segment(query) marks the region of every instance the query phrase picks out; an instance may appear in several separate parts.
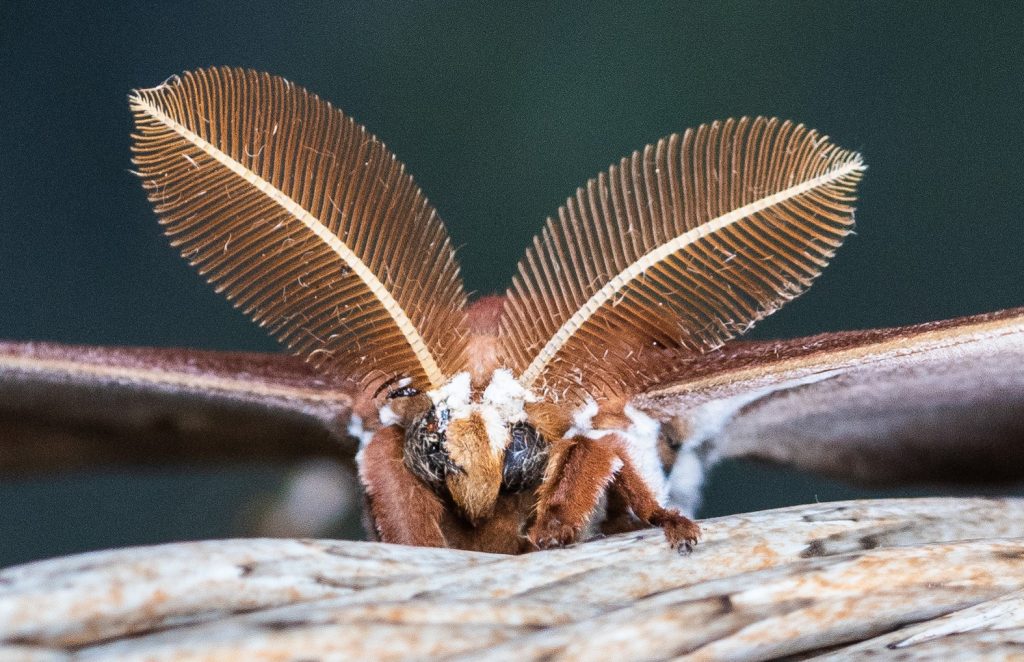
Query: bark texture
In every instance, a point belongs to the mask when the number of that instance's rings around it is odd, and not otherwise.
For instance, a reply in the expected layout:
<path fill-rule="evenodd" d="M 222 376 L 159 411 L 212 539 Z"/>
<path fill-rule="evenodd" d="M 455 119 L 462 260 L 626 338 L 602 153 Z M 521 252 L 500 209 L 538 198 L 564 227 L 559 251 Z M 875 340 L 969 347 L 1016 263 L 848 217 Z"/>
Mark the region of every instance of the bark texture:
<path fill-rule="evenodd" d="M 33 563 L 0 571 L 0 659 L 67 660 L 472 659 L 768 659 L 778 657 L 945 659 L 955 656 L 999 658 L 1024 655 L 1024 499 L 919 499 L 815 504 L 703 521 L 704 539 L 689 556 L 673 553 L 658 530 L 614 536 L 569 548 L 512 557 L 460 551 L 353 542 L 257 539 L 195 542 L 99 552 Z"/>

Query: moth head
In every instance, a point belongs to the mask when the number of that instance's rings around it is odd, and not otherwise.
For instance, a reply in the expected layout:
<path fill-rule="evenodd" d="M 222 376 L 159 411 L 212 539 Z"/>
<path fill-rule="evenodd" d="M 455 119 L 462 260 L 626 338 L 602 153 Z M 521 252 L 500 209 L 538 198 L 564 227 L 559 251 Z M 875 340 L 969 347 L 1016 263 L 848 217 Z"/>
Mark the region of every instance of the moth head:
<path fill-rule="evenodd" d="M 404 420 L 398 421 L 405 429 L 404 461 L 407 468 L 437 493 L 452 500 L 464 517 L 474 524 L 491 516 L 501 492 L 517 492 L 536 487 L 542 478 L 547 460 L 547 442 L 527 418 L 526 406 L 536 399 L 517 382 L 508 370 L 496 370 L 488 386 L 481 391 L 473 390 L 468 372 L 457 374 L 441 387 L 423 394 L 407 390 L 393 397 L 391 408 L 397 417 L 399 409 Z"/>

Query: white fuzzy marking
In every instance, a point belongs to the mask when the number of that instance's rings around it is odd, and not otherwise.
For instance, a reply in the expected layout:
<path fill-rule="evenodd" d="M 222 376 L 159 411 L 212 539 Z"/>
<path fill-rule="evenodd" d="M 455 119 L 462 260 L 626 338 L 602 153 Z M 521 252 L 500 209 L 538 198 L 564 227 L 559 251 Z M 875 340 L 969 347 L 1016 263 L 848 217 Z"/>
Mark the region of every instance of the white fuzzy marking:
<path fill-rule="evenodd" d="M 618 432 L 626 442 L 626 447 L 634 464 L 661 505 L 665 505 L 668 499 L 669 487 L 659 457 L 658 446 L 660 423 L 631 405 L 626 405 L 624 412 L 631 422 L 628 429 Z"/>
<path fill-rule="evenodd" d="M 495 456 L 499 455 L 505 449 L 509 442 L 510 438 L 510 432 L 506 421 L 497 410 L 486 405 L 481 405 L 477 410 L 484 423 L 488 437 L 490 450 Z"/>
<path fill-rule="evenodd" d="M 353 413 L 350 417 L 347 427 L 347 433 L 351 436 L 359 440 L 359 446 L 360 450 L 366 446 L 372 438 L 373 432 L 366 430 L 364 424 L 362 417 Z"/>
<path fill-rule="evenodd" d="M 778 383 L 728 398 L 716 399 L 697 407 L 689 418 L 690 432 L 681 442 L 681 449 L 670 472 L 668 493 L 670 501 L 686 513 L 693 513 L 700 505 L 701 489 L 708 469 L 719 460 L 719 454 L 714 442 L 738 411 L 749 404 L 775 392 L 824 380 L 841 373 L 841 370 L 830 370 Z"/>
<path fill-rule="evenodd" d="M 693 448 L 684 446 L 680 451 L 672 468 L 669 481 L 668 492 L 668 501 L 680 509 L 686 516 L 694 517 L 701 503 L 701 493 L 706 471 L 704 464 L 697 455 Z"/>
<path fill-rule="evenodd" d="M 389 403 L 380 408 L 378 415 L 381 425 L 385 427 L 396 424 L 400 421 L 400 418 Z"/>
<path fill-rule="evenodd" d="M 592 399 L 588 399 L 585 404 L 575 411 L 572 416 L 572 425 L 566 433 L 566 437 L 580 436 L 589 434 L 593 429 L 593 419 L 597 414 L 599 409 L 597 403 Z"/>
<path fill-rule="evenodd" d="M 464 372 L 456 375 L 441 387 L 428 393 L 435 406 L 447 408 L 452 420 L 468 418 L 473 413 L 479 414 L 485 425 L 491 450 L 496 454 L 503 452 L 509 441 L 509 425 L 526 420 L 525 403 L 537 401 L 537 397 L 521 385 L 508 369 L 499 369 L 494 371 L 488 386 L 484 389 L 479 402 L 472 402 L 472 389 L 469 373 Z"/>
<path fill-rule="evenodd" d="M 483 392 L 482 403 L 490 406 L 500 413 L 510 422 L 516 422 L 526 416 L 524 406 L 526 402 L 535 402 L 537 397 L 521 386 L 513 376 L 510 370 L 504 369 L 494 370 L 490 383 Z"/>
<path fill-rule="evenodd" d="M 595 401 L 589 400 L 573 414 L 573 424 L 566 436 L 583 436 L 597 440 L 613 432 L 623 440 L 630 460 L 639 472 L 659 503 L 664 505 L 668 498 L 668 486 L 658 453 L 658 441 L 660 430 L 660 423 L 631 405 L 624 407 L 624 413 L 631 422 L 625 429 L 594 429 L 593 420 L 599 409 Z M 621 463 L 613 470 L 617 472 L 621 467 Z"/>
<path fill-rule="evenodd" d="M 477 409 L 486 426 L 492 452 L 498 454 L 504 450 L 510 440 L 508 425 L 526 420 L 525 403 L 535 401 L 537 397 L 521 386 L 508 369 L 499 369 L 494 371 L 490 382 L 483 393 L 482 401 Z"/>
<path fill-rule="evenodd" d="M 471 402 L 471 380 L 468 372 L 462 372 L 455 375 L 441 387 L 428 393 L 434 405 L 438 407 L 448 408 L 452 418 L 467 418 L 472 411 Z"/>

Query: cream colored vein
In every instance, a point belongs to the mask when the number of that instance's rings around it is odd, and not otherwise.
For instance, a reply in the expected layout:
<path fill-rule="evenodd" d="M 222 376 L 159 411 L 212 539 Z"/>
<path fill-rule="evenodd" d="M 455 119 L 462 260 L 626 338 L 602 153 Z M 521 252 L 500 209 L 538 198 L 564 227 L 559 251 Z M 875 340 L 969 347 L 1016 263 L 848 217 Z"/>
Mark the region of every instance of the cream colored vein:
<path fill-rule="evenodd" d="M 346 393 L 330 390 L 270 385 L 254 380 L 207 376 L 149 368 L 107 365 L 62 359 L 47 359 L 19 356 L 0 356 L 0 369 L 48 373 L 56 376 L 77 375 L 82 377 L 146 383 L 158 386 L 178 386 L 201 391 L 217 391 L 267 397 L 296 398 L 300 400 L 333 403 L 344 402 L 349 405 L 352 397 Z"/>
<path fill-rule="evenodd" d="M 738 385 L 760 380 L 776 382 L 786 375 L 823 371 L 842 371 L 902 358 L 975 347 L 984 350 L 983 342 L 1020 336 L 1019 343 L 1024 347 L 1024 314 L 1006 319 L 960 325 L 945 329 L 925 331 L 912 336 L 900 337 L 843 349 L 832 349 L 816 352 L 806 356 L 766 362 L 754 367 L 722 371 L 693 381 L 681 381 L 651 390 L 644 395 L 652 398 L 704 391 Z"/>
<path fill-rule="evenodd" d="M 445 377 L 416 327 L 401 306 L 367 265 L 317 218 L 312 215 L 285 193 L 145 100 L 142 96 L 132 95 L 130 101 L 133 110 L 144 113 L 164 124 L 219 163 L 265 194 L 269 198 L 302 223 L 331 249 L 367 286 L 391 317 L 409 344 L 432 386 L 437 388 L 444 382 Z"/>
<path fill-rule="evenodd" d="M 814 178 L 760 199 L 723 215 L 710 220 L 684 233 L 648 252 L 611 279 L 586 302 L 578 311 L 563 324 L 536 356 L 520 377 L 520 381 L 525 388 L 530 388 L 557 353 L 569 340 L 591 317 L 600 308 L 648 269 L 675 253 L 703 238 L 749 216 L 803 194 L 815 188 L 835 181 L 855 171 L 865 169 L 864 165 L 858 156 L 847 164 Z"/>

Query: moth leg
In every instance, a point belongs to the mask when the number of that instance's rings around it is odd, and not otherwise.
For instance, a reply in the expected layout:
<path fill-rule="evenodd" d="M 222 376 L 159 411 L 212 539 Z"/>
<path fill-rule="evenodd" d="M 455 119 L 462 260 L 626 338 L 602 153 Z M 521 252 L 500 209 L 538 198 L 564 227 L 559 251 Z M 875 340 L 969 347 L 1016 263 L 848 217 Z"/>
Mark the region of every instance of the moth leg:
<path fill-rule="evenodd" d="M 623 444 L 620 441 L 618 445 L 621 450 L 622 467 L 617 473 L 610 489 L 619 494 L 638 519 L 651 525 L 662 528 L 670 545 L 682 553 L 691 551 L 700 536 L 700 526 L 675 509 L 661 506 L 642 475 L 632 461 Z"/>
<path fill-rule="evenodd" d="M 595 440 L 580 436 L 553 442 L 548 467 L 541 485 L 538 489 L 537 515 L 528 535 L 530 542 L 539 549 L 547 549 L 567 545 L 577 541 L 579 534 L 591 518 L 601 498 L 621 464 L 615 443 L 607 443 L 609 437 Z"/>
<path fill-rule="evenodd" d="M 616 483 L 614 482 L 606 494 L 605 509 L 605 516 L 599 527 L 601 534 L 605 536 L 632 532 L 644 529 L 650 528 L 650 524 L 641 520 L 633 513 L 622 491 L 616 488 Z"/>
<path fill-rule="evenodd" d="M 662 507 L 634 463 L 621 438 L 613 433 L 595 440 L 585 437 L 576 437 L 558 442 L 552 452 L 552 458 L 538 495 L 537 518 L 529 533 L 530 542 L 542 549 L 563 546 L 577 541 L 579 535 L 593 515 L 601 496 L 608 490 L 612 490 L 622 506 L 626 506 L 640 522 L 662 528 L 671 546 L 682 552 L 690 551 L 700 535 L 699 526 L 676 510 Z"/>
<path fill-rule="evenodd" d="M 442 532 L 440 524 L 445 512 L 440 498 L 405 467 L 403 456 L 405 436 L 401 427 L 393 425 L 378 430 L 358 456 L 359 475 L 366 493 L 370 520 L 379 540 L 384 542 L 420 546 L 446 547 L 447 542 Z"/>

